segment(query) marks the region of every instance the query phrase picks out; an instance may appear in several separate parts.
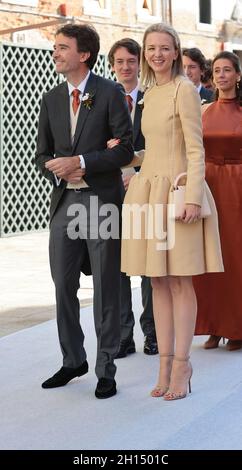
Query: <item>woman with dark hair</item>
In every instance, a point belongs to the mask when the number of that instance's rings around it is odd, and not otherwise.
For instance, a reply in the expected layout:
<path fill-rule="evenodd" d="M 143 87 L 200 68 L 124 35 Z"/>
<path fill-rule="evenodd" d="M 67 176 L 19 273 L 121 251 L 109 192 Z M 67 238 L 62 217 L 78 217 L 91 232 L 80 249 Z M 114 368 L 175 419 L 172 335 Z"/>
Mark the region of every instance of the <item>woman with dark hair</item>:
<path fill-rule="evenodd" d="M 241 83 L 241 71 L 238 57 L 233 53 L 224 51 L 216 55 L 212 63 L 213 77 L 216 87 L 216 102 L 203 106 L 203 128 L 206 168 L 206 178 L 214 197 L 218 213 L 220 234 L 225 272 L 218 275 L 208 274 L 194 278 L 194 284 L 198 302 L 198 313 L 195 334 L 210 334 L 209 338 L 204 345 L 205 349 L 217 348 L 221 337 L 229 338 L 225 349 L 230 351 L 242 348 L 242 267 L 240 255 L 242 244 L 242 224 L 241 220 L 242 206 L 242 114 Z"/>

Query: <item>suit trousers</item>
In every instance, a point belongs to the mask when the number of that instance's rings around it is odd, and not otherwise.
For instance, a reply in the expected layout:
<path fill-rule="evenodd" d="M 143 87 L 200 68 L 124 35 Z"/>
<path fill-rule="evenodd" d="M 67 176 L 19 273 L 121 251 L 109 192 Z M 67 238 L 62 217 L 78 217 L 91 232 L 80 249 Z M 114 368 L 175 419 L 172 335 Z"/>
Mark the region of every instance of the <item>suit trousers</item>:
<path fill-rule="evenodd" d="M 64 195 L 50 224 L 50 240 L 49 247 L 51 274 L 55 285 L 56 293 L 57 323 L 60 344 L 63 356 L 63 366 L 76 368 L 86 360 L 86 352 L 84 346 L 84 334 L 80 324 L 80 305 L 77 295 L 82 265 L 88 248 L 93 277 L 94 295 L 94 320 L 97 339 L 97 354 L 95 371 L 98 378 L 113 378 L 116 371 L 114 360 L 119 348 L 120 338 L 120 236 L 115 239 L 101 236 L 99 228 L 105 220 L 105 216 L 100 216 L 99 212 L 103 205 L 98 196 L 91 191 L 77 191 L 66 189 Z M 119 212 L 116 206 L 116 234 L 119 229 Z"/>
<path fill-rule="evenodd" d="M 134 316 L 132 308 L 132 295 L 130 277 L 125 274 L 126 273 L 121 273 L 121 340 L 125 340 L 130 337 L 133 337 L 133 330 L 135 322 Z M 141 287 L 142 299 L 143 311 L 140 318 L 140 323 L 144 336 L 151 335 L 155 335 L 155 328 L 153 314 L 152 291 L 151 283 L 149 278 L 142 275 Z"/>

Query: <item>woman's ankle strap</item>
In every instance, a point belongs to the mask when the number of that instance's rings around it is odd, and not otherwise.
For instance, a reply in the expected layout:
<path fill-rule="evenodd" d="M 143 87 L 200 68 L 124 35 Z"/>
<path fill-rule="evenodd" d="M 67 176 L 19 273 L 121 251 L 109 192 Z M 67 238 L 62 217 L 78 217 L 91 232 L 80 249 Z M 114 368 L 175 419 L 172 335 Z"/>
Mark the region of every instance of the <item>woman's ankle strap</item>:
<path fill-rule="evenodd" d="M 160 353 L 159 356 L 162 357 L 174 357 L 174 354 Z"/>

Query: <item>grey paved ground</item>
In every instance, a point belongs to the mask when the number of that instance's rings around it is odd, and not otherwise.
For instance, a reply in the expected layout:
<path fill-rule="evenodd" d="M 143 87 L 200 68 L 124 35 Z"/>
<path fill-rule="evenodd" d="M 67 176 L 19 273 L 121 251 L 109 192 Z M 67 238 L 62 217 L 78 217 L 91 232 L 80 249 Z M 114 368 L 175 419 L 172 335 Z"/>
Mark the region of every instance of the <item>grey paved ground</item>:
<path fill-rule="evenodd" d="M 48 232 L 42 232 L 6 238 L 0 238 L 0 337 L 37 324 L 55 317 L 55 305 L 54 288 L 49 269 L 48 252 Z M 93 290 L 92 277 L 82 275 L 81 282 L 81 287 L 79 291 L 80 304 L 82 308 L 92 303 Z M 132 286 L 136 286 L 140 285 L 140 278 L 132 278 Z"/>
<path fill-rule="evenodd" d="M 48 261 L 48 232 L 43 232 L 7 238 L 0 238 L 0 337 L 25 328 L 32 326 L 55 317 L 55 306 L 54 289 L 50 273 Z M 92 278 L 83 276 L 82 283 L 82 287 L 80 291 L 80 302 L 81 306 L 91 305 L 92 299 Z"/>
<path fill-rule="evenodd" d="M 118 394 L 107 400 L 97 400 L 94 395 L 97 380 L 94 373 L 96 344 L 91 306 L 81 310 L 81 319 L 85 334 L 85 343 L 90 369 L 88 374 L 58 389 L 44 390 L 40 387 L 41 382 L 56 371 L 61 366 L 61 356 L 58 343 L 55 319 L 1 338 L 0 339 L 0 374 L 1 378 L 0 397 L 1 424 L 0 429 L 0 449 L 77 449 L 81 450 L 110 449 L 242 449 L 242 351 L 228 352 L 224 346 L 212 351 L 206 351 L 201 347 L 205 337 L 198 337 L 194 339 L 191 356 L 194 369 L 192 380 L 192 393 L 186 399 L 170 402 L 150 397 L 149 393 L 156 382 L 159 356 L 145 356 L 142 351 L 143 340 L 138 321 L 141 306 L 139 288 L 133 290 L 134 309 L 137 321 L 135 333 L 137 353 L 116 361 Z"/>
<path fill-rule="evenodd" d="M 47 250 L 48 234 L 36 234 L 0 240 L 0 291 L 1 295 L 0 314 L 0 327 L 4 336 L 0 339 L 0 374 L 1 378 L 0 397 L 0 449 L 77 449 L 81 450 L 110 449 L 242 449 L 242 350 L 229 352 L 222 346 L 215 350 L 205 351 L 202 346 L 205 337 L 196 337 L 193 342 L 192 357 L 194 372 L 192 379 L 192 394 L 185 399 L 172 402 L 151 398 L 149 392 L 156 382 L 159 358 L 146 356 L 142 353 L 143 339 L 138 321 L 141 310 L 140 291 L 138 287 L 133 289 L 133 305 L 136 318 L 135 337 L 137 353 L 117 361 L 117 373 L 118 395 L 107 400 L 97 400 L 94 395 L 96 380 L 94 371 L 96 346 L 92 312 L 92 305 L 81 309 L 81 319 L 85 334 L 85 341 L 90 370 L 86 376 L 74 380 L 61 389 L 43 390 L 40 383 L 58 369 L 61 363 L 55 320 L 44 321 L 53 316 L 54 294 L 48 266 Z M 83 278 L 80 294 L 81 303 L 90 300 L 92 293 L 91 278 Z M 141 282 L 135 277 L 132 282 L 137 285 Z M 41 323 L 30 327 L 31 323 Z"/>

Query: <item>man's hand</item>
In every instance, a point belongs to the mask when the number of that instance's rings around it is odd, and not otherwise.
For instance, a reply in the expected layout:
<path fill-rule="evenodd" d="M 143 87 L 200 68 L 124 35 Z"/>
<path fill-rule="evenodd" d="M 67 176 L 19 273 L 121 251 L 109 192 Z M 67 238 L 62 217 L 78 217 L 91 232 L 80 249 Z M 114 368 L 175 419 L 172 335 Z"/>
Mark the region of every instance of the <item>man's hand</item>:
<path fill-rule="evenodd" d="M 77 170 L 80 170 L 80 160 L 79 156 L 72 156 L 70 157 L 60 157 L 52 159 L 45 163 L 45 167 L 50 171 L 51 171 L 59 178 L 67 180 L 68 175 L 69 175 Z"/>
<path fill-rule="evenodd" d="M 63 178 L 64 179 L 69 183 L 78 183 L 82 180 L 82 176 L 86 175 L 85 174 L 85 169 L 81 169 L 81 168 L 77 170 L 76 170 L 69 174 L 68 175 L 67 177 Z"/>

